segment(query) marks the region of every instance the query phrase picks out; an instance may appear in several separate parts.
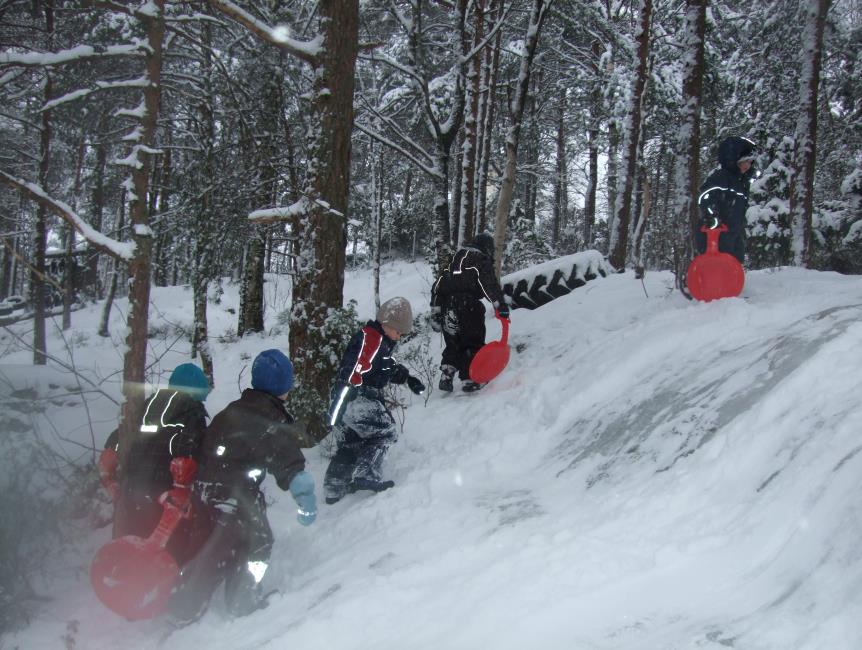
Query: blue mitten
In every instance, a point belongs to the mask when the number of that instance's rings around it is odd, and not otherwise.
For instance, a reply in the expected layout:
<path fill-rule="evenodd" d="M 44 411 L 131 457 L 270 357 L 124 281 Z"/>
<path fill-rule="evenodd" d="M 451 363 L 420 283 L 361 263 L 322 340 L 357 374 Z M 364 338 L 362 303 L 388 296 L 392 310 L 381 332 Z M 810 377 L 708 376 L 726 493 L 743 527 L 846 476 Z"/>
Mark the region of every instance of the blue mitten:
<path fill-rule="evenodd" d="M 298 506 L 298 511 L 297 518 L 298 522 L 304 526 L 308 526 L 315 521 L 317 514 L 316 500 L 314 490 L 314 481 L 312 476 L 306 471 L 301 471 L 295 475 L 290 484 L 289 489 Z"/>

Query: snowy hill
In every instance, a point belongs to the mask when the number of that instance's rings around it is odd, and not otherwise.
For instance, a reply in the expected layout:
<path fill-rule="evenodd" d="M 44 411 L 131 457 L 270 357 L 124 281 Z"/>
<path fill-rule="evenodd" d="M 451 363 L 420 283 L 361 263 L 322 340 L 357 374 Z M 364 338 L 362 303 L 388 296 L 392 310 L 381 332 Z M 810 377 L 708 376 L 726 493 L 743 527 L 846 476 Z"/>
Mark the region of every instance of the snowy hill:
<path fill-rule="evenodd" d="M 512 359 L 505 373 L 479 393 L 412 397 L 402 434 L 383 467 L 397 488 L 378 495 L 355 494 L 321 510 L 316 524 L 305 530 L 295 522 L 295 503 L 268 478 L 271 523 L 277 540 L 266 584 L 279 591 L 268 608 L 243 619 L 224 619 L 217 602 L 200 623 L 172 633 L 162 620 L 128 624 L 101 607 L 89 588 L 84 569 L 95 548 L 109 538 L 105 528 L 85 539 L 32 626 L 7 639 L 10 648 L 62 648 L 64 634 L 81 648 L 118 648 L 475 649 L 815 649 L 856 650 L 862 643 L 862 278 L 794 269 L 750 273 L 743 298 L 697 305 L 672 290 L 672 275 L 649 273 L 644 287 L 629 274 L 599 278 L 537 310 L 512 313 Z M 218 387 L 207 403 L 214 414 L 248 382 L 235 379 L 259 349 L 287 345 L 285 331 L 273 336 L 223 342 L 216 356 Z M 417 310 L 425 310 L 430 282 L 425 268 L 400 263 L 385 270 L 382 298 L 405 294 Z M 182 289 L 154 290 L 155 317 L 174 324 L 189 316 Z M 103 369 L 119 363 L 117 352 L 96 337 L 79 334 L 88 362 Z M 358 299 L 360 316 L 371 315 L 370 276 L 359 272 L 348 279 L 346 293 Z M 3 357 L 2 373 L 22 380 L 32 378 L 23 352 Z M 228 287 L 223 306 L 210 306 L 213 335 L 234 325 L 226 308 L 235 298 Z M 308 451 L 309 469 L 320 484 L 327 462 L 318 448 Z M 183 359 L 176 347 L 159 362 L 167 370 Z M 489 319 L 489 340 L 500 329 Z"/>

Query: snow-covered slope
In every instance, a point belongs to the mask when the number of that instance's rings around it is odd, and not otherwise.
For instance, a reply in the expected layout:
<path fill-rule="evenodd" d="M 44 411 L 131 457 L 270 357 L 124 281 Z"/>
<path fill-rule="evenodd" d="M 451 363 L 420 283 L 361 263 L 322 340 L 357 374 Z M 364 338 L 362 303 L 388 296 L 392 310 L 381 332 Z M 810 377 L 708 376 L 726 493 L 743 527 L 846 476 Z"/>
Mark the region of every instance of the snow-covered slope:
<path fill-rule="evenodd" d="M 644 288 L 628 274 L 599 279 L 537 310 L 513 312 L 510 342 L 516 350 L 505 373 L 479 393 L 412 397 L 401 437 L 384 466 L 397 488 L 378 495 L 355 494 L 322 509 L 316 523 L 306 530 L 296 523 L 293 500 L 269 482 L 270 517 L 277 540 L 266 582 L 279 591 L 268 608 L 244 619 L 226 620 L 217 603 L 199 624 L 171 633 L 162 620 L 128 624 L 102 608 L 89 589 L 85 574 L 64 579 L 31 627 L 8 640 L 13 648 L 60 648 L 69 621 L 78 621 L 75 642 L 82 648 L 176 648 L 496 649 L 859 649 L 862 642 L 862 278 L 792 269 L 748 274 L 744 298 L 697 305 L 673 291 L 669 273 L 648 274 Z M 284 335 L 224 344 L 217 358 L 219 387 L 208 403 L 213 413 L 236 394 L 238 372 L 258 350 L 287 342 Z M 425 268 L 399 264 L 385 270 L 383 298 L 406 294 L 416 310 L 425 309 L 429 284 Z M 369 276 L 359 273 L 348 280 L 347 293 L 359 299 L 361 315 L 371 315 Z M 309 468 L 319 482 L 327 465 L 321 450 L 308 450 Z M 81 566 L 108 534 L 104 529 L 82 543 Z M 489 319 L 489 339 L 500 329 Z"/>

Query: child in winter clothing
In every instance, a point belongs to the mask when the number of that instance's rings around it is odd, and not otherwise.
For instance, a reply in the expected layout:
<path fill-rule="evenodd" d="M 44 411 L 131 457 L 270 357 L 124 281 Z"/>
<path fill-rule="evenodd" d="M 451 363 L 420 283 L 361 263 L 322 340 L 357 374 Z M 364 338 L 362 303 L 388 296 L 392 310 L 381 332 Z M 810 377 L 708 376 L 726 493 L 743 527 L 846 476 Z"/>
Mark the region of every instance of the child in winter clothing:
<path fill-rule="evenodd" d="M 456 371 L 462 381 L 462 390 L 469 392 L 480 389 L 481 385 L 469 380 L 469 368 L 473 357 L 485 343 L 485 308 L 480 299 L 487 298 L 501 318 L 509 318 L 509 309 L 494 270 L 494 240 L 490 234 L 480 233 L 470 245 L 459 249 L 453 257 L 449 266 L 440 276 L 432 287 L 431 302 L 432 329 L 442 331 L 445 345 L 442 356 L 440 390 L 451 392 L 453 388 L 453 379 Z"/>
<path fill-rule="evenodd" d="M 385 404 L 383 390 L 388 383 L 407 384 L 412 392 L 420 395 L 426 388 L 419 379 L 410 375 L 406 367 L 394 361 L 392 353 L 399 338 L 411 330 L 413 318 L 411 306 L 405 298 L 395 297 L 382 304 L 376 314 L 376 320 L 371 320 L 353 336 L 342 358 L 336 382 L 331 393 L 330 424 L 336 428 L 337 450 L 328 467 L 324 481 L 324 486 L 327 504 L 334 504 L 347 493 L 359 490 L 381 491 L 394 486 L 394 482 L 381 480 L 380 468 L 388 448 L 398 440 L 395 421 Z"/>
<path fill-rule="evenodd" d="M 292 417 L 282 404 L 293 384 L 293 367 L 288 358 L 278 350 L 272 349 L 260 353 L 253 362 L 250 388 L 213 418 L 202 445 L 201 465 L 194 491 L 206 505 L 212 518 L 212 532 L 200 552 L 183 569 L 169 608 L 176 623 L 190 623 L 202 614 L 212 594 L 223 579 L 226 583 L 225 596 L 228 609 L 235 616 L 245 615 L 267 604 L 261 590 L 261 581 L 267 568 L 274 539 L 266 514 L 266 504 L 261 485 L 268 472 L 272 473 L 279 488 L 290 491 L 298 505 L 298 521 L 306 527 L 314 521 L 317 513 L 313 478 L 305 470 L 305 459 L 298 445 Z"/>
<path fill-rule="evenodd" d="M 719 167 L 713 170 L 701 186 L 698 201 L 704 225 L 711 229 L 718 228 L 723 222 L 729 229 L 719 235 L 719 251 L 734 255 L 742 265 L 745 256 L 746 214 L 748 205 L 750 182 L 755 173 L 752 163 L 755 157 L 755 143 L 745 138 L 732 136 L 721 141 L 718 152 Z M 698 230 L 695 234 L 696 249 L 700 254 L 706 250 L 706 235 Z"/>
<path fill-rule="evenodd" d="M 160 388 L 147 400 L 139 432 L 128 454 L 127 467 L 118 467 L 119 434 L 117 430 L 111 433 L 99 460 L 100 475 L 103 483 L 115 499 L 113 538 L 131 535 L 147 538 L 159 523 L 163 510 L 158 498 L 174 483 L 170 471 L 171 460 L 175 457 L 190 457 L 197 461 L 201 442 L 205 433 L 207 413 L 203 404 L 210 390 L 209 382 L 201 369 L 189 362 L 177 367 L 171 375 L 167 389 Z M 180 527 L 167 546 L 179 564 L 186 559 L 184 523 Z"/>

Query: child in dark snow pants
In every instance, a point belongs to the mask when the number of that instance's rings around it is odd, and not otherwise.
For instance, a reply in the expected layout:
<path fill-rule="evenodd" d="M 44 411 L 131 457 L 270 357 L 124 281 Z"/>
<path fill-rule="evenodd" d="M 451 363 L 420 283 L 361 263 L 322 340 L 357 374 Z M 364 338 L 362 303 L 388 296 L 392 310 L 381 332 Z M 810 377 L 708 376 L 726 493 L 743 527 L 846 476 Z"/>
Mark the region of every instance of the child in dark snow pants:
<path fill-rule="evenodd" d="M 330 424 L 335 428 L 337 439 L 337 450 L 328 467 L 324 481 L 326 503 L 333 504 L 340 500 L 345 494 L 359 490 L 381 491 L 394 486 L 394 482 L 382 480 L 381 465 L 388 449 L 398 439 L 395 420 L 385 405 L 383 389 L 389 383 L 406 384 L 416 394 L 420 394 L 426 389 L 420 380 L 410 375 L 406 367 L 393 361 L 392 353 L 400 336 L 412 330 L 412 310 L 407 299 L 398 297 L 385 302 L 378 311 L 376 320 L 370 321 L 352 338 L 342 359 L 337 379 L 332 391 L 332 401 L 330 409 Z"/>
<path fill-rule="evenodd" d="M 201 451 L 201 467 L 193 490 L 208 512 L 211 531 L 200 551 L 182 569 L 170 603 L 171 620 L 177 625 L 188 624 L 204 614 L 213 593 L 221 583 L 225 582 L 225 603 L 232 616 L 244 616 L 266 605 L 266 595 L 261 584 L 267 570 L 274 539 L 267 517 L 265 498 L 261 486 L 267 474 L 272 474 L 278 487 L 291 493 L 298 506 L 297 517 L 300 524 L 308 526 L 315 520 L 317 512 L 313 478 L 305 469 L 305 459 L 296 441 L 293 420 L 283 403 L 293 384 L 293 367 L 289 359 L 277 349 L 260 352 L 252 365 L 251 386 L 213 418 L 204 438 Z"/>
<path fill-rule="evenodd" d="M 447 267 L 432 286 L 431 303 L 431 326 L 435 331 L 442 332 L 445 344 L 442 357 L 439 389 L 448 392 L 453 391 L 453 379 L 457 373 L 462 382 L 462 390 L 469 393 L 483 387 L 470 379 L 469 370 L 472 359 L 485 343 L 485 308 L 482 302 L 483 297 L 491 302 L 500 318 L 509 319 L 509 309 L 494 270 L 494 239 L 489 233 L 479 233 L 471 244 L 458 250 Z"/>

